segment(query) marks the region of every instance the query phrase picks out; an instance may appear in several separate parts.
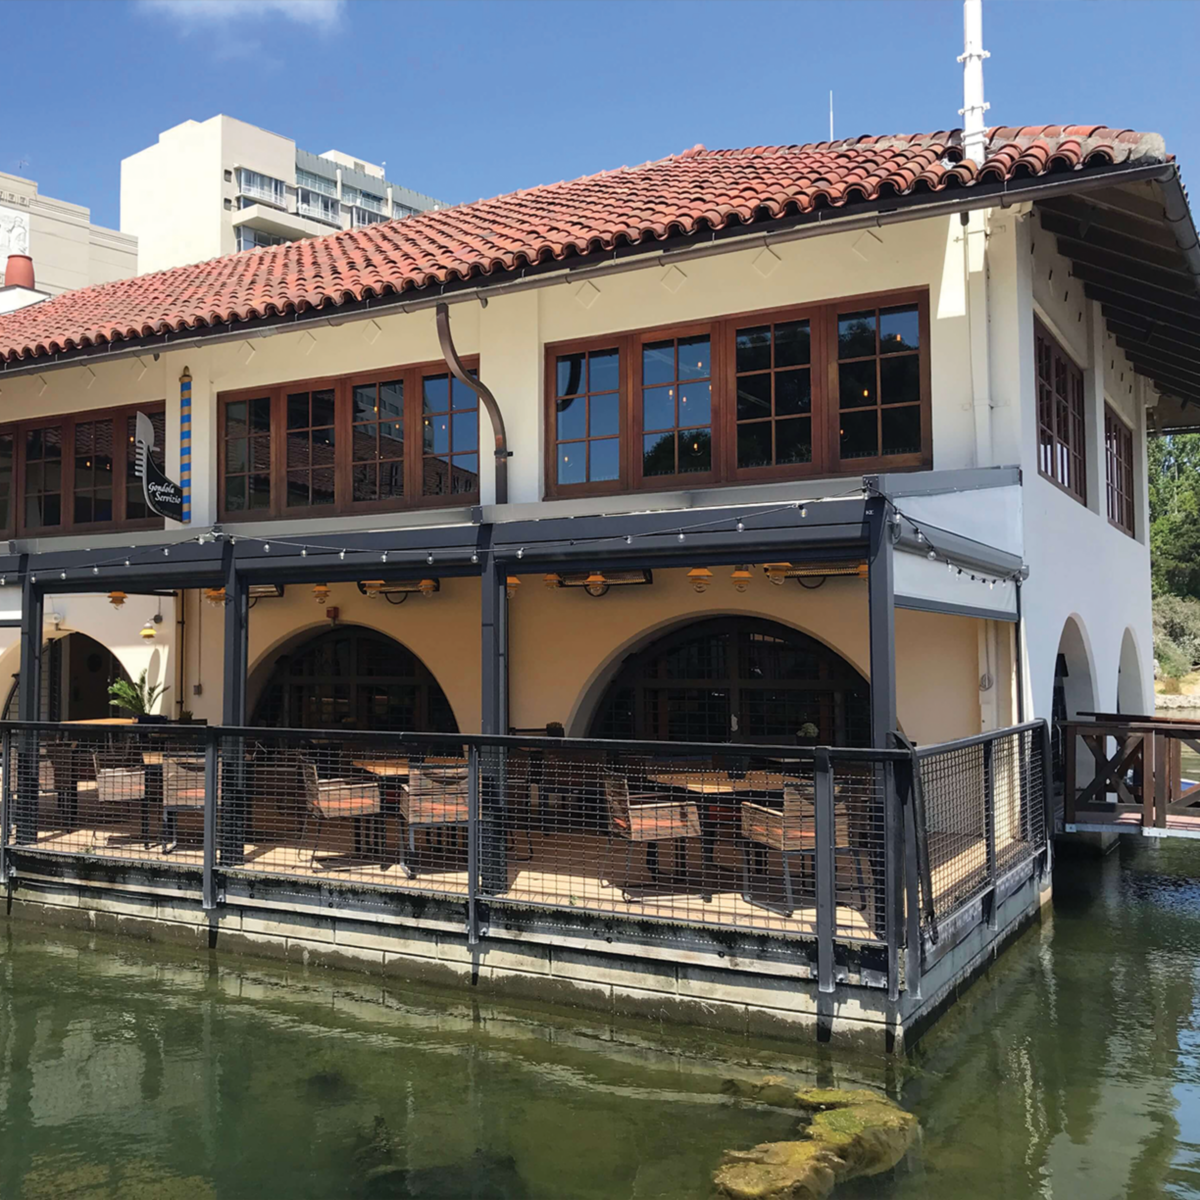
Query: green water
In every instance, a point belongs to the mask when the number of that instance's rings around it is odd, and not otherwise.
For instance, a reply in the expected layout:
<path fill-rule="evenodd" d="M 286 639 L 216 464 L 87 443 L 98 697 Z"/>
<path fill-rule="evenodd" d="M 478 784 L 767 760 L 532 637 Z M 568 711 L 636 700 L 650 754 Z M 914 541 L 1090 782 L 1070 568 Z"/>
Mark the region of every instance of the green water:
<path fill-rule="evenodd" d="M 900 1173 L 840 1188 L 838 1197 L 972 1198 L 1200 1196 L 1200 847 L 1130 843 L 1104 863 L 1059 863 L 1053 918 L 1024 936 L 910 1058 L 899 1062 L 749 1042 L 667 1027 L 609 1024 L 569 1013 L 497 1006 L 479 997 L 373 984 L 361 977 L 180 953 L 20 924 L 0 925 L 0 1200 L 199 1200 L 210 1197 L 411 1197 L 432 1200 L 677 1200 L 711 1197 L 710 1175 L 723 1150 L 788 1137 L 795 1124 L 786 1113 L 733 1103 L 719 1093 L 723 1076 L 776 1071 L 825 1085 L 865 1083 L 888 1090 L 921 1118 L 924 1141 Z"/>

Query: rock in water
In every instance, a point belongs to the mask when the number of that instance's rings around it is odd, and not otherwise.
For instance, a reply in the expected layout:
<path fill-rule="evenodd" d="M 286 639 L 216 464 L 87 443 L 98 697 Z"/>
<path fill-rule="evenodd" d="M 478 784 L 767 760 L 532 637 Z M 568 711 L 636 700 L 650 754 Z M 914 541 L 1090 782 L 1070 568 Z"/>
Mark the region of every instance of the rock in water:
<path fill-rule="evenodd" d="M 869 1090 L 797 1089 L 779 1076 L 768 1076 L 758 1081 L 728 1080 L 723 1088 L 728 1094 L 807 1114 L 809 1122 L 796 1141 L 761 1144 L 750 1151 L 728 1151 L 713 1177 L 718 1189 L 734 1200 L 821 1200 L 838 1182 L 861 1176 L 877 1175 L 894 1167 L 903 1159 L 919 1131 L 915 1117 L 882 1096 Z"/>

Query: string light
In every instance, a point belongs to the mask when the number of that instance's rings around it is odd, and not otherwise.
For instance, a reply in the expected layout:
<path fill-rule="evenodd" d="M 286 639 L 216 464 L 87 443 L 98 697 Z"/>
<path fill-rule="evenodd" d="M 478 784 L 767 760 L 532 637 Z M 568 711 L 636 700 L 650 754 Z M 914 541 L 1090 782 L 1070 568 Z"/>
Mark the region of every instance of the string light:
<path fill-rule="evenodd" d="M 745 527 L 743 521 L 739 519 L 736 523 L 735 527 L 737 532 L 740 533 L 744 532 Z"/>

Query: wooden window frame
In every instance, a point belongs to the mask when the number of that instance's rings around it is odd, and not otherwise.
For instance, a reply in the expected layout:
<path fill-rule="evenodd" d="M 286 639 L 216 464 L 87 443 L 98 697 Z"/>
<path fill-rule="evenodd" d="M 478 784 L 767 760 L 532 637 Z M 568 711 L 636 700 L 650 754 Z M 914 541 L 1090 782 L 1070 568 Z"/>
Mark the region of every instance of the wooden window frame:
<path fill-rule="evenodd" d="M 350 374 L 309 378 L 223 392 L 218 395 L 218 479 L 220 520 L 224 523 L 304 518 L 318 519 L 421 509 L 478 505 L 479 491 L 454 495 L 422 495 L 423 445 L 422 380 L 424 376 L 449 374 L 444 360 L 435 360 Z M 353 387 L 395 380 L 403 382 L 404 466 L 404 496 L 370 501 L 353 502 L 352 426 Z M 326 389 L 334 390 L 335 419 L 335 499 L 334 504 L 287 506 L 287 395 Z M 270 397 L 270 507 L 258 509 L 228 509 L 226 493 L 226 412 L 231 403 L 265 397 Z M 466 370 L 478 369 L 478 356 L 463 359 Z M 482 444 L 479 453 L 482 468 Z"/>
<path fill-rule="evenodd" d="M 1131 537 L 1135 537 L 1136 515 L 1134 480 L 1133 431 L 1110 404 L 1105 403 L 1105 416 L 1106 504 L 1108 520 L 1111 525 Z"/>
<path fill-rule="evenodd" d="M 1037 463 L 1040 476 L 1081 504 L 1087 506 L 1087 401 L 1084 371 L 1059 340 L 1041 320 L 1034 317 L 1035 345 L 1034 369 L 1035 373 L 1037 437 Z M 1074 385 L 1078 407 L 1069 392 L 1067 400 L 1066 438 L 1060 428 L 1060 406 L 1053 379 L 1045 380 L 1041 373 L 1038 351 L 1038 340 L 1044 340 L 1051 350 L 1051 371 L 1061 362 L 1066 371 L 1069 389 Z M 1049 387 L 1053 405 L 1051 425 L 1043 422 L 1042 387 Z M 1068 478 L 1060 478 L 1060 449 L 1066 452 L 1068 465 L 1077 464 L 1078 471 L 1068 471 Z M 1051 470 L 1047 472 L 1042 463 L 1042 450 L 1046 438 L 1051 448 Z M 1074 444 L 1071 433 L 1072 418 L 1078 419 L 1079 445 Z"/>
<path fill-rule="evenodd" d="M 129 418 L 140 411 L 148 416 L 166 415 L 165 400 L 146 403 L 44 416 L 0 425 L 0 435 L 11 435 L 14 440 L 14 463 L 10 513 L 7 525 L 0 528 L 0 538 L 39 537 L 163 529 L 165 522 L 160 516 L 125 519 L 128 493 L 129 459 L 133 452 L 126 431 Z M 113 422 L 113 520 L 100 522 L 78 522 L 74 521 L 75 477 L 74 466 L 76 425 L 105 421 Z M 26 479 L 26 441 L 28 433 L 51 428 L 62 429 L 61 522 L 52 526 L 28 526 L 25 521 Z"/>
<path fill-rule="evenodd" d="M 932 416 L 929 296 L 927 287 L 870 293 L 815 303 L 745 311 L 709 319 L 548 343 L 544 346 L 543 461 L 543 496 L 551 499 L 674 490 L 890 471 L 929 469 L 932 465 Z M 896 307 L 916 305 L 919 323 L 921 451 L 915 453 L 841 460 L 838 405 L 837 313 L 872 307 Z M 738 327 L 806 319 L 810 324 L 810 370 L 813 455 L 810 462 L 737 467 L 736 370 L 735 340 Z M 648 476 L 642 473 L 641 352 L 646 343 L 709 334 L 712 393 L 712 471 Z M 619 478 L 609 481 L 560 484 L 557 479 L 557 358 L 564 355 L 615 348 L 619 354 Z"/>

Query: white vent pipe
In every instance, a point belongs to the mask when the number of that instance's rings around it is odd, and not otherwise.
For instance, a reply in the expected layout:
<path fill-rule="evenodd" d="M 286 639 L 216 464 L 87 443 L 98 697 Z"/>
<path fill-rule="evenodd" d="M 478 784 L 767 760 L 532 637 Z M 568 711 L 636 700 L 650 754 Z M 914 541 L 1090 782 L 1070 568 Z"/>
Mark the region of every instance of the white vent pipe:
<path fill-rule="evenodd" d="M 990 106 L 984 101 L 983 60 L 990 56 L 982 47 L 982 0 L 964 0 L 964 53 L 957 59 L 963 66 L 964 107 L 959 111 L 963 119 L 963 153 L 977 165 L 981 165 L 986 157 L 987 136 L 984 115 Z"/>

